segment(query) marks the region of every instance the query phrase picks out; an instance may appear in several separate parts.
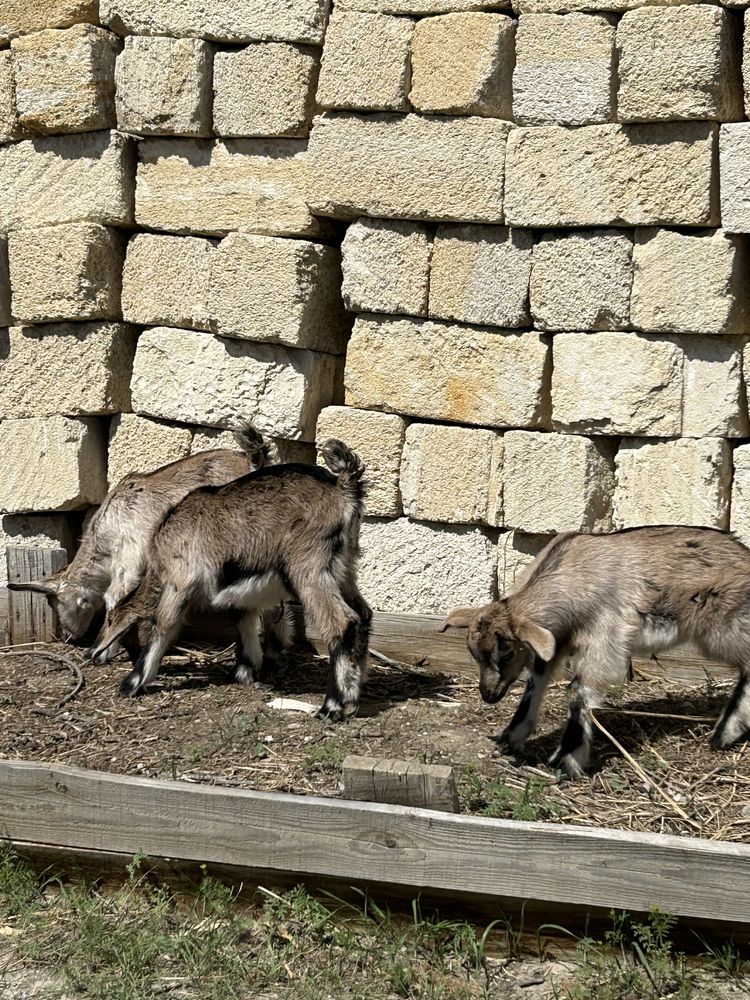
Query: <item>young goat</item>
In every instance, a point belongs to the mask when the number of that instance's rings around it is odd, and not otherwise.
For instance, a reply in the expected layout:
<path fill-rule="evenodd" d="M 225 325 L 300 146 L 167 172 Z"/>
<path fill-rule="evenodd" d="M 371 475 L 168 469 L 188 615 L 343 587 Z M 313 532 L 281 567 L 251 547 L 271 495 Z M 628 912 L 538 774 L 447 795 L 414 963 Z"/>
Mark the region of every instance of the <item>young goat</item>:
<path fill-rule="evenodd" d="M 519 750 L 535 728 L 546 689 L 557 668 L 567 666 L 573 673 L 567 723 L 560 743 L 549 763 L 576 777 L 588 766 L 591 737 L 591 710 L 609 687 L 625 681 L 632 654 L 649 655 L 690 639 L 707 655 L 737 667 L 741 677 L 711 736 L 714 748 L 726 748 L 750 732 L 750 550 L 731 536 L 716 530 L 685 527 L 646 527 L 604 535 L 562 534 L 549 543 L 504 599 L 479 609 L 457 609 L 442 626 L 468 627 L 468 647 L 479 665 L 481 697 L 489 704 L 501 699 L 526 666 L 530 668 L 524 696 L 500 739 L 513 751 Z"/>
<path fill-rule="evenodd" d="M 157 676 L 161 660 L 190 611 L 200 608 L 228 609 L 235 614 L 238 628 L 237 679 L 250 681 L 262 658 L 257 639 L 258 612 L 291 597 L 296 597 L 330 649 L 329 679 L 321 714 L 335 720 L 356 710 L 367 656 L 371 611 L 358 590 L 356 578 L 364 468 L 358 457 L 339 441 L 328 441 L 321 450 L 330 472 L 313 465 L 291 464 L 270 466 L 222 487 L 203 487 L 194 491 L 166 515 L 151 544 L 149 566 L 139 587 L 109 613 L 95 657 L 121 636 L 132 648 L 137 662 L 122 684 L 122 693 L 133 695 Z"/>

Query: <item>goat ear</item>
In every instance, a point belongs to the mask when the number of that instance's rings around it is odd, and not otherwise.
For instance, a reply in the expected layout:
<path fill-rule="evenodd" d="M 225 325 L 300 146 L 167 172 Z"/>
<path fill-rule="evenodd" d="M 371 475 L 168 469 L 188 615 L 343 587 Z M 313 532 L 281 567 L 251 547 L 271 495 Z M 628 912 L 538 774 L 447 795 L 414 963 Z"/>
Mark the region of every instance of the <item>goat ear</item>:
<path fill-rule="evenodd" d="M 444 632 L 448 627 L 464 628 L 468 628 L 476 617 L 477 613 L 477 609 L 467 608 L 454 609 L 442 624 L 439 631 Z"/>
<path fill-rule="evenodd" d="M 97 642 L 96 646 L 88 650 L 86 655 L 89 660 L 94 660 L 105 652 L 111 645 L 134 625 L 138 622 L 138 617 L 133 611 L 127 611 L 122 614 L 114 624 L 106 625 L 105 626 Z"/>
<path fill-rule="evenodd" d="M 552 633 L 547 629 L 528 620 L 523 620 L 517 623 L 515 631 L 518 638 L 529 645 L 540 659 L 547 662 L 553 659 L 556 651 L 556 641 Z"/>
<path fill-rule="evenodd" d="M 41 580 L 25 582 L 9 582 L 7 585 L 9 590 L 29 591 L 43 594 L 47 596 L 56 596 L 59 589 L 60 579 L 56 578 L 50 578 Z"/>

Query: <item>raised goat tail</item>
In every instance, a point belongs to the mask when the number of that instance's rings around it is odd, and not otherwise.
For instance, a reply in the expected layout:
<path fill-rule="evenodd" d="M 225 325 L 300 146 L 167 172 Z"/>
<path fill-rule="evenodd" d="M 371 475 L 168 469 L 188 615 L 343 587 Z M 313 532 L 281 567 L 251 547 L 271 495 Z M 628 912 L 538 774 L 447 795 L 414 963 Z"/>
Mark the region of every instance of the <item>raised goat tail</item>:
<path fill-rule="evenodd" d="M 360 457 L 341 441 L 337 439 L 328 439 L 320 448 L 320 452 L 327 467 L 337 478 L 338 485 L 349 497 L 356 508 L 356 512 L 360 514 L 366 490 L 366 485 L 364 479 L 365 467 Z"/>
<path fill-rule="evenodd" d="M 257 427 L 249 420 L 238 420 L 231 427 L 237 445 L 246 455 L 249 461 L 256 470 L 275 462 L 277 458 L 273 442 L 267 440 Z"/>

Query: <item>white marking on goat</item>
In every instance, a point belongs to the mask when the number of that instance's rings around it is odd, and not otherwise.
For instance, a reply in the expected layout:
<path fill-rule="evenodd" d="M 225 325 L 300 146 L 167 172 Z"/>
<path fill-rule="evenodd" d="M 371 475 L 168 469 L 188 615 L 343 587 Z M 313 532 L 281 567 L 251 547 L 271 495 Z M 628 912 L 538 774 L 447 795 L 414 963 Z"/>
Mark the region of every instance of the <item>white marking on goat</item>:
<path fill-rule="evenodd" d="M 268 571 L 261 574 L 255 574 L 239 580 L 220 590 L 212 598 L 211 603 L 213 608 L 237 608 L 260 609 L 272 607 L 292 597 L 284 585 L 279 575 L 274 571 Z"/>

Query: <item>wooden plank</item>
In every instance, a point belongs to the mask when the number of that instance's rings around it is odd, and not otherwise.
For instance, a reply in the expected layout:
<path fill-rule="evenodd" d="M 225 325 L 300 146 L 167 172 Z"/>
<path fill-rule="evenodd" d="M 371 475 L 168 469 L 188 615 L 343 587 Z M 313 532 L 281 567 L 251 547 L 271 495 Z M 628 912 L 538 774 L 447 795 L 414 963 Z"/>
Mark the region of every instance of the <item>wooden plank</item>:
<path fill-rule="evenodd" d="M 643 911 L 655 905 L 674 915 L 750 923 L 750 846 L 686 838 L 540 823 L 514 822 L 396 806 L 202 786 L 80 770 L 62 765 L 0 760 L 0 830 L 6 839 L 83 849 L 145 854 L 311 876 L 324 876 L 454 892 Z"/>
<path fill-rule="evenodd" d="M 57 636 L 57 618 L 46 597 L 42 594 L 30 591 L 12 590 L 9 597 L 10 644 L 20 644 L 34 642 L 51 642 Z M 21 547 L 7 546 L 6 553 L 9 583 L 25 583 L 49 577 L 67 564 L 67 552 L 63 549 L 50 549 L 38 547 Z"/>
<path fill-rule="evenodd" d="M 10 645 L 10 628 L 9 605 L 9 591 L 4 587 L 0 587 L 0 646 L 4 647 Z"/>
<path fill-rule="evenodd" d="M 425 764 L 419 762 L 355 755 L 349 755 L 343 760 L 342 771 L 345 798 L 353 800 L 397 804 L 449 812 L 459 812 L 458 794 L 452 767 L 444 765 Z"/>

